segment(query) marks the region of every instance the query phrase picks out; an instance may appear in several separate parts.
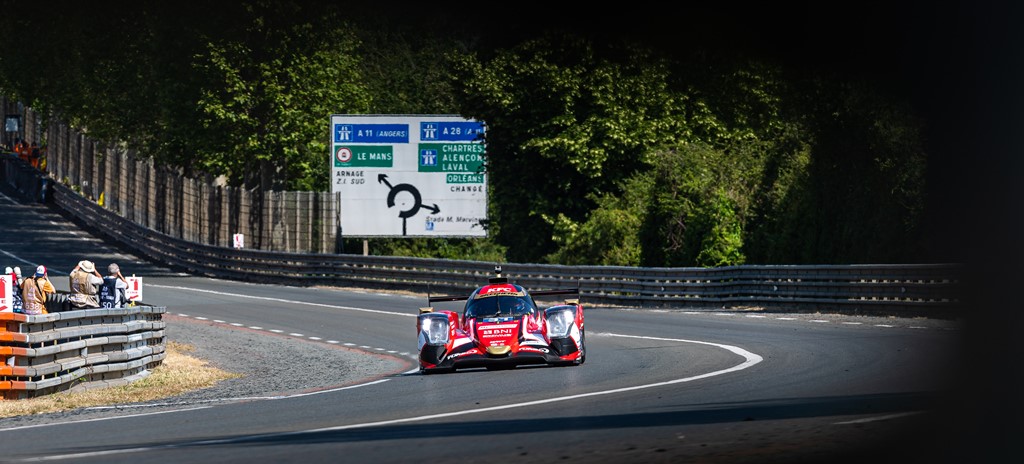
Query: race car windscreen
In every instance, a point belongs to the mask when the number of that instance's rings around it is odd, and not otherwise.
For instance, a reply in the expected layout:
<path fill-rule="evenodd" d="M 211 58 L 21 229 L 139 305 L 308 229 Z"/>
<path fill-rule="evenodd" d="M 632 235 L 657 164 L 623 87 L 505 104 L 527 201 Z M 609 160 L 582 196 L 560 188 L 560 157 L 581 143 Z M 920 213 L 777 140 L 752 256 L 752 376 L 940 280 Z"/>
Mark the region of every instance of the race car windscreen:
<path fill-rule="evenodd" d="M 465 313 L 465 317 L 485 317 L 508 316 L 520 316 L 536 312 L 536 308 L 530 299 L 526 297 L 510 296 L 490 296 L 492 297 L 476 298 L 470 299 L 466 306 Z"/>

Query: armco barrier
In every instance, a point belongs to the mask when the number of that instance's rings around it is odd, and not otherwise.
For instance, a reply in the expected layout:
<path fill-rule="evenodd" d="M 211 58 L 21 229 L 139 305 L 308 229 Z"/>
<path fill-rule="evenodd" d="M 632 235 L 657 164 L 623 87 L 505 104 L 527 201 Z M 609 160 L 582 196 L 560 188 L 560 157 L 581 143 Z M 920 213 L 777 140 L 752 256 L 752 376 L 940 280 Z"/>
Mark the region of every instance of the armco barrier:
<path fill-rule="evenodd" d="M 36 397 L 62 391 L 76 391 L 90 388 L 125 384 L 146 376 L 163 361 L 165 354 L 164 322 L 161 318 L 167 308 L 140 305 L 122 308 L 80 310 L 34 315 L 0 312 L 0 360 L 0 394 L 3 399 L 20 399 Z"/>
<path fill-rule="evenodd" d="M 862 314 L 893 314 L 907 316 L 956 317 L 960 313 L 961 264 L 776 265 L 750 265 L 709 268 L 655 268 L 604 266 L 578 266 L 502 263 L 503 274 L 528 288 L 561 289 L 579 288 L 582 298 L 588 303 L 637 307 L 711 308 L 743 308 L 789 311 L 832 311 Z M 63 184 L 51 183 L 45 190 L 52 203 L 82 224 L 125 245 L 153 260 L 200 275 L 244 281 L 305 286 L 345 286 L 422 291 L 434 294 L 467 292 L 493 274 L 494 262 L 341 254 L 308 254 L 239 249 L 207 245 L 174 238 L 128 220 L 86 198 Z M 32 194 L 31 182 L 20 181 L 26 195 Z M 43 182 L 43 174 L 36 174 L 38 184 Z"/>

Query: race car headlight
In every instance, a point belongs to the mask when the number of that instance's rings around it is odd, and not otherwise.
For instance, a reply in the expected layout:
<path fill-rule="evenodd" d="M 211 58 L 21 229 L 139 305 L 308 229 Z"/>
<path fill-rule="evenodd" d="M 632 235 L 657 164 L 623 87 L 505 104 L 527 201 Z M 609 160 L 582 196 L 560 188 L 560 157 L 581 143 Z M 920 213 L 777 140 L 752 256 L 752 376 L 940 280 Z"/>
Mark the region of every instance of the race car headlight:
<path fill-rule="evenodd" d="M 574 324 L 575 318 L 575 312 L 573 308 L 565 308 L 563 309 L 550 309 L 546 312 L 547 326 L 547 334 L 548 338 L 563 338 L 568 336 L 570 331 Z"/>
<path fill-rule="evenodd" d="M 431 315 L 421 317 L 420 323 L 421 325 L 421 332 L 425 337 L 426 343 L 432 345 L 445 345 L 449 338 L 449 326 L 448 319 L 442 315 Z"/>

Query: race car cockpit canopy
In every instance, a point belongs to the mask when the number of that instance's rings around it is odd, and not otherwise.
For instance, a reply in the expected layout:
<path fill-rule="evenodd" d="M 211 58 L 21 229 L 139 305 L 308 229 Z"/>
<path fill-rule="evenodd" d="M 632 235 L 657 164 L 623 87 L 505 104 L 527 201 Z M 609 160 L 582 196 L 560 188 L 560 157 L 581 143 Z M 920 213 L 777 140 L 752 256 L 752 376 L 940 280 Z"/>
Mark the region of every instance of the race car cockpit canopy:
<path fill-rule="evenodd" d="M 467 302 L 464 317 L 486 317 L 509 316 L 519 316 L 536 312 L 536 307 L 532 300 L 522 288 L 513 284 L 502 283 L 483 286 L 472 295 Z"/>

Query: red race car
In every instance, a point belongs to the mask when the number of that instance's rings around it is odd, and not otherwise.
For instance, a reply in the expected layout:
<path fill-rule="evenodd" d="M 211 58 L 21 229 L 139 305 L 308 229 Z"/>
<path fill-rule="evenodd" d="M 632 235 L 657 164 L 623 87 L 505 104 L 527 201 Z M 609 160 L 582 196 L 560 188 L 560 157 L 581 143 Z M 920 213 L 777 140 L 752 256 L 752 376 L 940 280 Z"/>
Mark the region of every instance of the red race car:
<path fill-rule="evenodd" d="M 578 302 L 579 290 L 548 290 L 531 292 L 501 276 L 500 265 L 487 285 L 478 288 L 467 296 L 448 296 L 428 297 L 428 307 L 420 309 L 417 326 L 420 371 L 424 373 L 451 372 L 460 368 L 477 368 L 498 369 L 530 364 L 563 365 L 581 365 L 586 359 L 583 306 Z M 542 310 L 538 308 L 533 296 L 573 295 L 577 297 Z M 461 313 L 455 311 L 435 310 L 430 305 L 437 301 L 467 301 Z"/>

